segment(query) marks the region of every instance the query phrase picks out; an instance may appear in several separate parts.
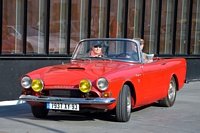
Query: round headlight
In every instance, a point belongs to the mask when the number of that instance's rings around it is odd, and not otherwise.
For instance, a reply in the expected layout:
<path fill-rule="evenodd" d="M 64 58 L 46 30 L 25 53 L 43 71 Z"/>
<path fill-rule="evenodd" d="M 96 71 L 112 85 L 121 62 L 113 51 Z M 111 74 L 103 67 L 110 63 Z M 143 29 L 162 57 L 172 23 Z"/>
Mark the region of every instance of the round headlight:
<path fill-rule="evenodd" d="M 97 86 L 101 91 L 105 91 L 108 87 L 108 83 L 107 79 L 103 78 L 99 78 L 97 82 Z"/>
<path fill-rule="evenodd" d="M 31 81 L 30 77 L 26 76 L 22 78 L 21 81 L 21 85 L 22 87 L 27 89 L 31 87 Z"/>
<path fill-rule="evenodd" d="M 84 93 L 88 93 L 91 89 L 92 85 L 90 81 L 86 79 L 82 80 L 81 80 L 79 84 L 79 87 L 80 91 Z"/>
<path fill-rule="evenodd" d="M 35 92 L 39 92 L 43 90 L 44 84 L 42 80 L 40 79 L 34 79 L 32 82 L 31 86 L 32 88 Z"/>

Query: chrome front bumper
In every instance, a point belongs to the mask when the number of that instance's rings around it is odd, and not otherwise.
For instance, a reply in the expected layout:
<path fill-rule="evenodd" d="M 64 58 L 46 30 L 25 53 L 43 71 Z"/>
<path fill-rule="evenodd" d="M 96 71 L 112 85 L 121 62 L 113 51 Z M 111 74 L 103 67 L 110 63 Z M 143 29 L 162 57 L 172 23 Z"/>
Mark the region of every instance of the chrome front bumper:
<path fill-rule="evenodd" d="M 38 102 L 51 102 L 55 103 L 57 102 L 68 103 L 72 103 L 87 104 L 110 104 L 116 101 L 116 99 L 114 98 L 89 98 L 91 99 L 83 98 L 70 98 L 56 97 L 42 96 L 36 97 L 38 96 L 26 95 L 22 95 L 18 98 L 21 100 L 27 101 Z"/>

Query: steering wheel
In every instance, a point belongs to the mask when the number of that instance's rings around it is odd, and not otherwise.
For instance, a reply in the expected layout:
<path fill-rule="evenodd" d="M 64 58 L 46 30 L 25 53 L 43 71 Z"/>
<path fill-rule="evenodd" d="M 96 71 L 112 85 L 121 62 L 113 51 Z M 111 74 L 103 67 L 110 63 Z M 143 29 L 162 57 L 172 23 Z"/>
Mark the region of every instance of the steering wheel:
<path fill-rule="evenodd" d="M 131 55 L 130 54 L 126 52 L 127 53 L 121 53 L 116 56 L 118 58 L 131 58 Z"/>

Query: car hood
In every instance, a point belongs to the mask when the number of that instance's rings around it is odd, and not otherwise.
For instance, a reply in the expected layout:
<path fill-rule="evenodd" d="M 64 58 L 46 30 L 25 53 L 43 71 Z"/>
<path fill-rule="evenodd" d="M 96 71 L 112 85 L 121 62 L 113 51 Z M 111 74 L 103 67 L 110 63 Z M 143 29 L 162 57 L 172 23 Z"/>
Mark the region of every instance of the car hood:
<path fill-rule="evenodd" d="M 48 68 L 41 76 L 42 80 L 43 79 L 45 86 L 66 86 L 64 85 L 71 86 L 78 85 L 81 79 L 88 79 L 92 82 L 95 82 L 97 78 L 102 77 L 104 77 L 106 74 L 113 73 L 119 70 L 119 69 L 123 69 L 132 66 L 132 65 L 125 63 L 124 64 L 121 62 L 110 62 L 112 63 L 104 62 L 94 62 L 90 63 L 80 62 L 71 62 L 71 63 L 60 65 L 53 66 Z"/>

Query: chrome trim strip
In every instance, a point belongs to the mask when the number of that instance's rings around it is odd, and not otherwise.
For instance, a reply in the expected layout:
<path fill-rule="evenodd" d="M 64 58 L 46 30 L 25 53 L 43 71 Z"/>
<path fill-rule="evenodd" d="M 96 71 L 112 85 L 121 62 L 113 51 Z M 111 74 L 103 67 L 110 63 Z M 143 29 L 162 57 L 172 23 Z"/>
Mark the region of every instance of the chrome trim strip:
<path fill-rule="evenodd" d="M 89 99 L 83 98 L 70 98 L 56 97 L 42 96 L 36 97 L 38 96 L 26 95 L 22 95 L 18 98 L 21 100 L 27 101 L 38 102 L 50 102 L 57 103 L 55 102 L 71 103 L 87 104 L 110 104 L 116 101 L 116 99 L 114 98 L 93 98 Z"/>

